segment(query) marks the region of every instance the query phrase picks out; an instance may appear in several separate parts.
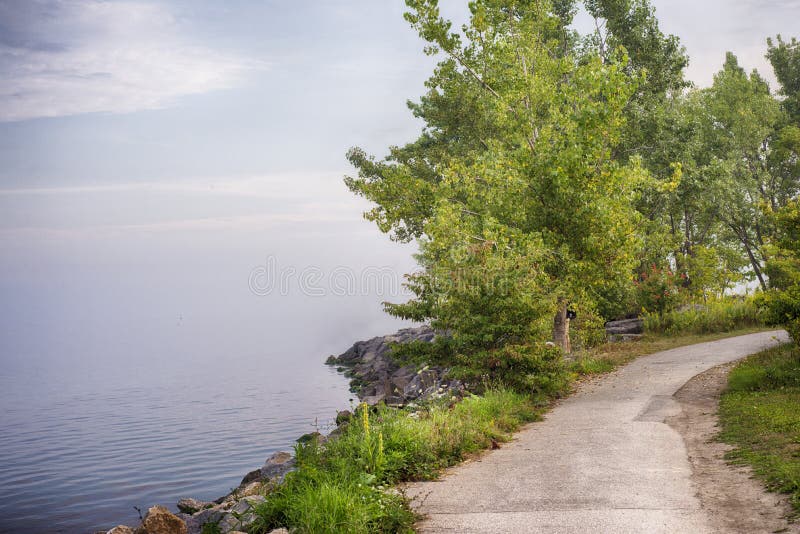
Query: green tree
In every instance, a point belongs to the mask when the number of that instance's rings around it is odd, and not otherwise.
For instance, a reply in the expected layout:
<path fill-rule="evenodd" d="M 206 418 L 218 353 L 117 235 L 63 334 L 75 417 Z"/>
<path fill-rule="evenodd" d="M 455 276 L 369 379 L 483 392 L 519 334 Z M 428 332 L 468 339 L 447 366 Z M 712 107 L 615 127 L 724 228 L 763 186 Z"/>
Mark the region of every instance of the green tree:
<path fill-rule="evenodd" d="M 779 34 L 774 41 L 769 37 L 767 41 L 768 47 L 767 57 L 771 63 L 781 87 L 780 93 L 784 98 L 783 104 L 795 125 L 800 125 L 800 44 L 795 37 L 785 42 Z"/>
<path fill-rule="evenodd" d="M 771 288 L 762 298 L 769 312 L 771 322 L 785 326 L 791 335 L 795 342 L 800 342 L 800 201 L 792 200 L 774 215 L 777 229 L 776 235 L 770 246 L 771 255 L 765 269 L 770 279 Z"/>
<path fill-rule="evenodd" d="M 612 157 L 625 125 L 624 111 L 640 80 L 630 71 L 624 50 L 605 63 L 599 55 L 577 58 L 572 49 L 573 36 L 567 28 L 572 7 L 570 2 L 554 4 L 546 0 L 482 0 L 470 2 L 471 18 L 460 34 L 451 31 L 451 23 L 441 17 L 436 0 L 407 0 L 407 19 L 427 43 L 426 53 L 444 56 L 427 82 L 428 93 L 410 108 L 426 125 L 419 139 L 401 148 L 392 148 L 387 158 L 377 161 L 356 148 L 348 156 L 360 173 L 345 180 L 350 189 L 376 204 L 366 215 L 397 240 L 419 239 L 422 271 L 410 279 L 410 286 L 417 297 L 409 303 L 387 306 L 389 313 L 418 320 L 430 319 L 435 327 L 450 330 L 463 347 L 495 350 L 506 345 L 532 342 L 541 337 L 547 321 L 552 325 L 555 342 L 569 350 L 567 309 L 570 302 L 579 302 L 590 308 L 605 288 L 630 279 L 638 246 L 635 228 L 638 217 L 631 204 L 638 184 L 645 174 L 635 157 L 623 166 Z"/>
<path fill-rule="evenodd" d="M 749 75 L 739 66 L 737 58 L 729 52 L 722 70 L 715 75 L 713 86 L 703 92 L 704 114 L 704 148 L 712 158 L 703 168 L 709 192 L 713 194 L 717 207 L 715 215 L 729 233 L 739 244 L 749 260 L 753 271 L 763 289 L 767 289 L 767 280 L 763 272 L 765 239 L 771 231 L 769 220 L 764 213 L 765 209 L 775 210 L 785 203 L 788 193 L 777 180 L 769 165 L 775 131 L 782 119 L 780 104 L 771 94 L 766 82 L 755 70 Z"/>

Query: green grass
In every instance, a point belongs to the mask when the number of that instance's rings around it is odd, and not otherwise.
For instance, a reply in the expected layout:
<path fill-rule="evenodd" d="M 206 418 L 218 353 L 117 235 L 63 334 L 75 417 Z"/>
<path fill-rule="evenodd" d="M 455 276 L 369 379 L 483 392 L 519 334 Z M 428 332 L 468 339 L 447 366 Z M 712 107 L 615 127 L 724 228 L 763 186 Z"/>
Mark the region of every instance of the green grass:
<path fill-rule="evenodd" d="M 259 519 L 252 532 L 266 532 L 282 526 L 301 533 L 334 533 L 411 532 L 416 519 L 403 495 L 390 487 L 400 482 L 435 478 L 442 469 L 491 446 L 494 441 L 505 441 L 522 425 L 539 417 L 539 409 L 529 397 L 506 390 L 489 390 L 482 396 L 470 396 L 457 403 L 440 402 L 416 411 L 382 408 L 372 411 L 361 408 L 338 436 L 321 445 L 313 443 L 296 447 L 298 469 L 287 476 L 285 483 L 267 496 L 267 502 L 257 508 Z"/>
<path fill-rule="evenodd" d="M 703 304 L 698 304 L 683 311 L 674 311 L 657 314 L 652 314 L 645 317 L 645 331 L 650 333 L 672 335 L 697 334 L 708 334 L 764 326 L 763 314 L 756 305 L 753 298 L 742 298 L 730 297 L 724 299 L 713 301 Z"/>
<path fill-rule="evenodd" d="M 720 439 L 737 447 L 728 456 L 733 462 L 750 465 L 758 477 L 762 479 L 771 490 L 788 494 L 796 513 L 800 515 L 800 350 L 795 346 L 786 345 L 749 357 L 731 371 L 727 390 L 722 396 L 720 406 L 720 417 L 722 428 Z"/>

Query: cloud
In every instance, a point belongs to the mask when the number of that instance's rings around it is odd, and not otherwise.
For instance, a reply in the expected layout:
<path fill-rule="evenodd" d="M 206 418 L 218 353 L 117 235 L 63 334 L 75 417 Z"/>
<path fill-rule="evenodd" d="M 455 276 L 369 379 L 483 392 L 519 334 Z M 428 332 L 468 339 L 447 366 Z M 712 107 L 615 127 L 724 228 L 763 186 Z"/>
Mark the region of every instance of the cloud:
<path fill-rule="evenodd" d="M 163 6 L 141 2 L 112 2 L 97 0 L 0 0 L 0 76 L 5 81 L 0 87 L 0 121 L 16 121 L 44 117 L 54 117 L 94 112 L 124 113 L 169 106 L 182 96 L 235 87 L 242 83 L 248 70 L 263 68 L 264 64 L 192 43 L 179 19 Z"/>

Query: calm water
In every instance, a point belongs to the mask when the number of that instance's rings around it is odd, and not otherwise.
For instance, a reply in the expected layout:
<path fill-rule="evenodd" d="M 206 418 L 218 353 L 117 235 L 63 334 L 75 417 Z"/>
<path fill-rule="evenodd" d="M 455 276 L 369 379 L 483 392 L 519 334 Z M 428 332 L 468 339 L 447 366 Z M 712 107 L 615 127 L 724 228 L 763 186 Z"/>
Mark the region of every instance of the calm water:
<path fill-rule="evenodd" d="M 412 268 L 409 251 L 387 241 L 360 219 L 357 205 L 343 221 L 235 227 L 222 223 L 196 228 L 172 227 L 62 233 L 15 231 L 0 234 L 0 435 L 0 533 L 88 533 L 121 523 L 134 524 L 138 516 L 133 506 L 169 505 L 186 496 L 213 500 L 236 486 L 245 473 L 260 466 L 273 451 L 289 449 L 297 437 L 329 423 L 337 410 L 349 407 L 348 382 L 323 363 L 328 355 L 346 350 L 356 340 L 393 331 L 402 325 L 382 314 L 379 302 L 392 296 L 373 288 L 357 288 L 355 294 L 331 294 L 324 281 L 317 283 L 325 290 L 311 295 L 292 284 L 284 294 L 256 295 L 249 287 L 249 275 L 272 254 L 280 268 L 314 266 L 324 273 L 345 265 L 355 273 L 368 266 L 382 266 L 400 274 Z"/>

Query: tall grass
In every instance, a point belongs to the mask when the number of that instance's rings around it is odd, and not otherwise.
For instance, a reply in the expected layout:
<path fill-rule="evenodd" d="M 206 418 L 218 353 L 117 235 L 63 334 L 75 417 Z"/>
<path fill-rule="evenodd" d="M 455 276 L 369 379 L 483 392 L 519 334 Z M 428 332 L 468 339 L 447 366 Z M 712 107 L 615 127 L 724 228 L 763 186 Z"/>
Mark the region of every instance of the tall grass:
<path fill-rule="evenodd" d="M 685 309 L 666 312 L 660 314 L 650 314 L 645 316 L 644 321 L 645 332 L 670 335 L 691 334 L 707 334 L 732 331 L 739 329 L 764 326 L 765 322 L 762 314 L 752 298 L 736 298 L 732 297 L 709 302 L 705 304 L 696 304 Z"/>
<path fill-rule="evenodd" d="M 487 390 L 483 396 L 472 396 L 454 404 L 443 402 L 415 411 L 381 407 L 373 411 L 364 406 L 359 408 L 356 415 L 339 433 L 337 437 L 322 444 L 313 441 L 296 447 L 297 470 L 287 476 L 284 483 L 267 496 L 267 501 L 256 509 L 259 519 L 251 532 L 264 532 L 284 526 L 300 533 L 335 533 L 410 532 L 416 518 L 401 493 L 387 488 L 399 482 L 434 478 L 441 469 L 460 461 L 470 454 L 491 447 L 494 441 L 504 441 L 523 424 L 538 418 L 538 411 L 530 397 L 502 389 Z"/>

